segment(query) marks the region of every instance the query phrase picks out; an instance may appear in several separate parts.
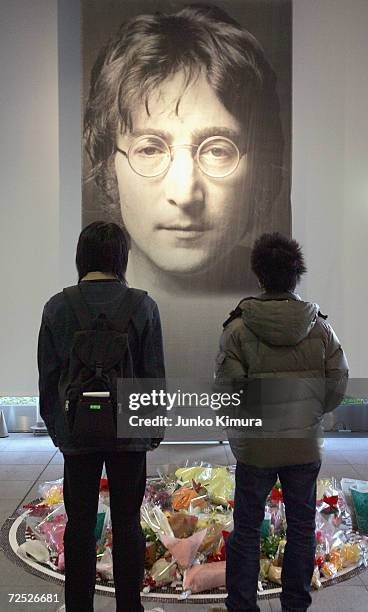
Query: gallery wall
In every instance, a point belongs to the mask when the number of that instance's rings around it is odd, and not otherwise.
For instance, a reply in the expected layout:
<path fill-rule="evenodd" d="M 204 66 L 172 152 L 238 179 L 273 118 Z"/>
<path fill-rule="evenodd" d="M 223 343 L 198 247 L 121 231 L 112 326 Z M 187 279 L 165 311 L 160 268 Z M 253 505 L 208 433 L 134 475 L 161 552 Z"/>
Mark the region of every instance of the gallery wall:
<path fill-rule="evenodd" d="M 292 199 L 293 235 L 303 244 L 308 264 L 308 274 L 301 288 L 305 297 L 320 304 L 322 311 L 328 314 L 347 352 L 352 377 L 368 377 L 368 327 L 365 314 L 368 301 L 367 269 L 368 251 L 367 231 L 368 225 L 368 128 L 366 104 L 368 93 L 367 59 L 368 55 L 368 3 L 364 0 L 295 0 L 293 26 L 293 154 Z"/>
<path fill-rule="evenodd" d="M 58 125 L 58 69 L 57 0 L 5 0 L 0 3 L 0 70 L 1 78 L 0 101 L 0 186 L 1 228 L 0 249 L 1 283 L 0 318 L 0 395 L 26 395 L 35 393 L 37 386 L 35 355 L 38 328 L 43 304 L 50 293 L 57 290 L 59 285 L 59 208 Z"/>
<path fill-rule="evenodd" d="M 0 63 L 1 81 L 0 104 L 1 141 L 0 186 L 1 227 L 0 253 L 2 284 L 0 311 L 0 395 L 27 395 L 37 393 L 36 345 L 42 305 L 52 293 L 75 281 L 74 248 L 80 225 L 80 105 L 79 6 L 74 0 L 7 0 L 0 3 Z M 293 23 L 293 165 L 292 190 L 293 235 L 303 243 L 308 265 L 308 276 L 299 289 L 304 298 L 319 302 L 337 331 L 347 351 L 353 377 L 367 376 L 368 327 L 364 316 L 368 299 L 366 279 L 368 203 L 368 131 L 365 106 L 368 95 L 368 74 L 365 66 L 368 53 L 368 3 L 364 0 L 295 0 Z"/>

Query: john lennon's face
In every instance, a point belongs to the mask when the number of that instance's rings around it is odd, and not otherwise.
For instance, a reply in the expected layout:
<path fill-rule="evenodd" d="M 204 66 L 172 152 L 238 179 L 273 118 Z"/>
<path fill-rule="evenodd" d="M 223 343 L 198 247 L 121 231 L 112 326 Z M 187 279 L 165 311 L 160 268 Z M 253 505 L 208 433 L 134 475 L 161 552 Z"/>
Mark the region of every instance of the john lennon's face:
<path fill-rule="evenodd" d="M 160 269 L 173 274 L 189 274 L 202 271 L 224 258 L 239 242 L 244 233 L 248 220 L 246 192 L 247 155 L 241 155 L 239 163 L 233 173 L 221 178 L 214 178 L 202 172 L 196 161 L 196 148 L 181 145 L 200 145 L 207 137 L 222 136 L 240 145 L 242 135 L 240 123 L 225 109 L 203 75 L 184 91 L 177 109 L 178 95 L 182 89 L 183 78 L 181 73 L 177 73 L 173 78 L 162 83 L 159 89 L 149 99 L 149 115 L 143 105 L 135 110 L 132 115 L 133 131 L 117 135 L 117 146 L 126 152 L 135 140 L 144 135 L 158 136 L 171 146 L 172 160 L 167 170 L 159 176 L 142 176 L 133 170 L 126 156 L 116 152 L 115 165 L 123 220 L 131 238 L 132 252 L 146 259 Z M 154 153 L 150 140 L 143 154 L 149 156 Z M 221 158 L 223 152 L 219 149 L 208 153 Z"/>

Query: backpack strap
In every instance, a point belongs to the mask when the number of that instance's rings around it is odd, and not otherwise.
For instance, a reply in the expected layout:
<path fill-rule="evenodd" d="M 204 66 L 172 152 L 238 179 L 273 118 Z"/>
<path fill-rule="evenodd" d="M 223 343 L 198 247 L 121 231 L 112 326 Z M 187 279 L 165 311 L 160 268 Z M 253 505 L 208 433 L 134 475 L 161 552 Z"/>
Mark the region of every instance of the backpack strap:
<path fill-rule="evenodd" d="M 328 318 L 328 315 L 325 315 L 320 312 L 322 311 L 318 311 L 317 316 L 318 316 L 325 320 Z"/>
<path fill-rule="evenodd" d="M 241 316 L 242 312 L 241 307 L 240 309 L 239 304 L 235 309 L 230 312 L 229 316 L 223 324 L 223 328 L 225 329 L 229 324 L 232 321 L 237 318 Z"/>
<path fill-rule="evenodd" d="M 76 317 L 80 325 L 81 329 L 92 329 L 94 319 L 82 294 L 78 285 L 69 287 L 63 289 L 63 293 L 65 297 L 68 304 L 72 310 Z"/>
<path fill-rule="evenodd" d="M 111 320 L 113 326 L 122 331 L 126 331 L 126 329 L 134 312 L 147 294 L 147 292 L 142 290 L 132 289 L 129 288 L 124 294 L 117 308 L 116 312 L 114 316 Z"/>
<path fill-rule="evenodd" d="M 242 309 L 240 306 L 243 302 L 249 300 L 256 299 L 258 299 L 251 296 L 242 299 L 235 308 L 230 312 L 228 317 L 223 324 L 223 328 L 226 328 L 229 323 L 233 321 L 233 320 L 242 316 Z"/>

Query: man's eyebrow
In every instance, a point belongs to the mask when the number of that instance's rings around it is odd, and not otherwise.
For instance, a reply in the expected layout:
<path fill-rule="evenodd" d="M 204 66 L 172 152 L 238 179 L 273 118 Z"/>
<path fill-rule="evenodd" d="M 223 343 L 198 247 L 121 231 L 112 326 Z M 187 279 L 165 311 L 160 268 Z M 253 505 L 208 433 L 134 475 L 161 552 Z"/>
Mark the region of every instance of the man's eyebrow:
<path fill-rule="evenodd" d="M 194 130 L 192 134 L 191 142 L 184 144 L 199 144 L 207 138 L 215 136 L 223 136 L 232 140 L 237 144 L 241 138 L 241 133 L 240 131 L 222 126 L 212 126 L 210 127 L 205 127 Z M 172 144 L 173 138 L 172 134 L 165 130 L 154 128 L 144 128 L 146 129 L 136 128 L 129 135 L 134 138 L 150 135 L 155 135 L 160 137 L 165 140 L 168 144 Z"/>
<path fill-rule="evenodd" d="M 234 141 L 234 142 L 238 142 L 242 136 L 240 131 L 222 126 L 211 126 L 197 129 L 192 134 L 194 143 L 198 144 L 207 138 L 215 136 L 222 136 Z"/>
<path fill-rule="evenodd" d="M 172 139 L 172 135 L 168 132 L 164 130 L 154 128 L 150 128 L 142 129 L 137 128 L 132 130 L 129 135 L 135 138 L 143 136 L 153 135 L 161 137 L 163 139 L 169 143 L 170 143 Z"/>

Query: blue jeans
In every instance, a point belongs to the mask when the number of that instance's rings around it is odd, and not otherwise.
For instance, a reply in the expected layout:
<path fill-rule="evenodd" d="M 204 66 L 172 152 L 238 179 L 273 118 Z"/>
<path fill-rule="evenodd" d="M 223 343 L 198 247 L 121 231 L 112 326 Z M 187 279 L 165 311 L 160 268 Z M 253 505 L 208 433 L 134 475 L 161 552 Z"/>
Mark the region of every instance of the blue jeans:
<path fill-rule="evenodd" d="M 321 462 L 302 465 L 295 465 L 278 468 L 259 468 L 238 462 L 236 469 L 236 483 L 234 513 L 234 529 L 228 538 L 226 544 L 226 582 L 228 593 L 226 604 L 228 612 L 259 612 L 257 601 L 257 587 L 259 571 L 260 539 L 260 529 L 264 516 L 264 509 L 267 496 L 279 477 L 284 497 L 287 525 L 287 543 L 285 549 L 282 574 L 282 592 L 281 599 L 282 609 L 286 612 L 305 612 L 311 603 L 310 584 L 314 568 L 315 539 L 316 484 Z"/>

